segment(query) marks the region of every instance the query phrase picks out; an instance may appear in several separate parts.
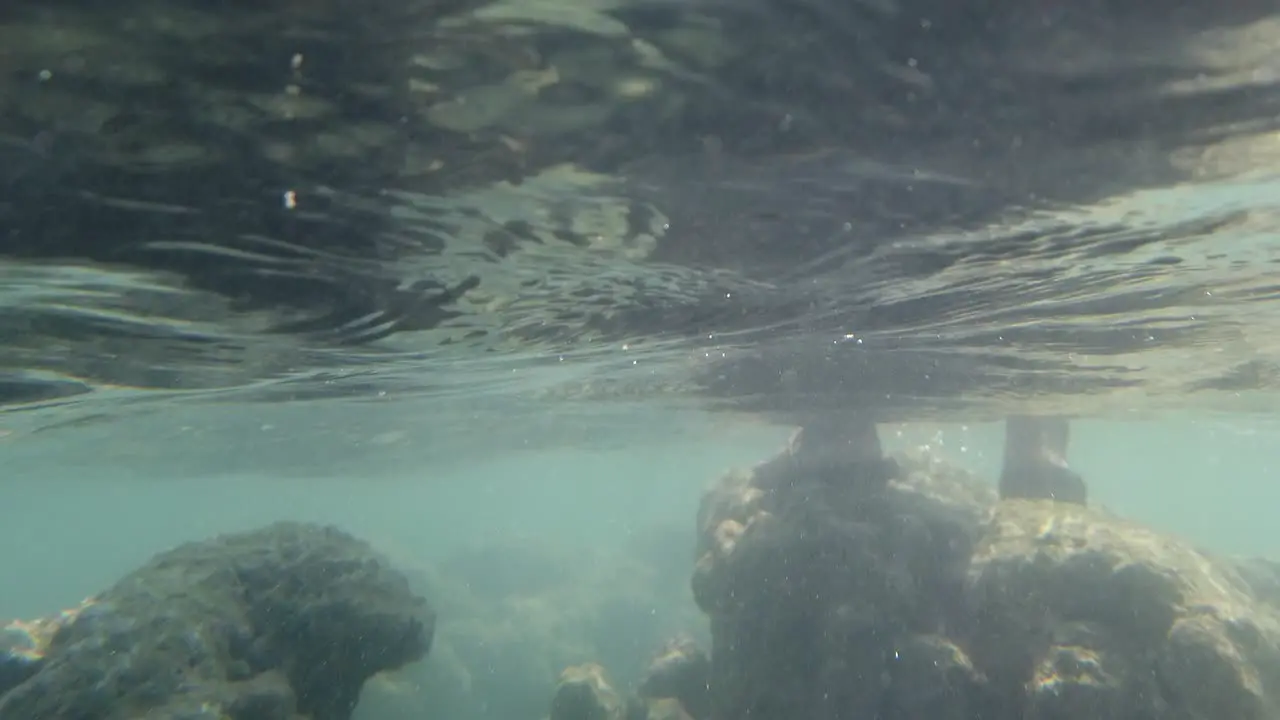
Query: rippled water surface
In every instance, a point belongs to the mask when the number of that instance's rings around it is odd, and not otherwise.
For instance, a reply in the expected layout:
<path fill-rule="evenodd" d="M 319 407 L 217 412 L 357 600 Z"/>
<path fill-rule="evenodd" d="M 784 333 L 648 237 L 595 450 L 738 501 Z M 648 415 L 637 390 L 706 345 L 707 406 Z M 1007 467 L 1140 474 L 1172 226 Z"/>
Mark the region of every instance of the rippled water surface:
<path fill-rule="evenodd" d="M 129 0 L 106 10 L 84 2 L 15 3 L 0 12 L 0 396 L 6 432 L 27 434 L 192 403 L 345 401 L 433 408 L 443 432 L 556 409 L 564 427 L 627 426 L 635 402 L 733 410 L 782 421 L 829 409 L 868 408 L 885 419 L 995 418 L 1013 410 L 1101 415 L 1174 407 L 1264 411 L 1277 384 L 1277 139 L 1280 15 L 1268 2 L 1185 2 L 1151 13 L 1130 3 L 748 0 L 549 2 L 275 2 L 217 7 Z"/>

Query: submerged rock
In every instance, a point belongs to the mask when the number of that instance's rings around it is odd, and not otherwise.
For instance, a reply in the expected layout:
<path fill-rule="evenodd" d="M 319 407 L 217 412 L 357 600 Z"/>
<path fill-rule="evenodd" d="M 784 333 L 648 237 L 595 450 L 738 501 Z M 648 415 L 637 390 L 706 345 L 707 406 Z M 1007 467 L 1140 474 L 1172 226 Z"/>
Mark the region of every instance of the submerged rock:
<path fill-rule="evenodd" d="M 688 637 L 680 636 L 669 641 L 654 659 L 649 672 L 635 694 L 625 696 L 616 690 L 603 667 L 595 663 L 588 663 L 567 668 L 562 673 L 551 703 L 549 720 L 705 720 L 709 712 L 708 674 L 709 666 L 706 655 Z"/>
<path fill-rule="evenodd" d="M 699 648 L 690 636 L 680 635 L 668 641 L 651 662 L 645 677 L 637 691 L 638 696 L 648 701 L 650 708 L 670 705 L 666 701 L 674 701 L 683 713 L 697 720 L 704 720 L 710 716 L 710 661 L 706 653 Z M 665 716 L 670 712 L 664 710 L 661 714 Z"/>
<path fill-rule="evenodd" d="M 624 720 L 627 716 L 627 705 L 623 698 L 613 687 L 607 678 L 604 669 L 597 664 L 589 663 L 570 667 L 563 671 L 551 703 L 550 720 Z"/>
<path fill-rule="evenodd" d="M 807 475 L 803 466 L 774 460 L 750 472 L 732 474 L 706 495 L 699 517 L 699 559 L 693 580 L 694 594 L 712 622 L 711 717 L 717 720 L 874 717 L 883 720 L 1012 720 L 1156 718 L 1262 720 L 1280 716 L 1280 610 L 1274 602 L 1279 574 L 1271 563 L 1245 564 L 1214 556 L 1098 509 L 1041 499 L 998 499 L 988 483 L 923 457 L 899 461 L 897 476 L 884 483 L 877 477 L 832 482 L 830 471 Z"/>
<path fill-rule="evenodd" d="M 0 688 L 0 720 L 68 719 L 123 720 L 143 717 L 224 720 L 348 720 L 365 681 L 374 674 L 424 657 L 431 646 L 435 613 L 411 591 L 405 578 L 382 562 L 368 545 L 334 528 L 282 522 L 259 530 L 186 544 L 159 555 L 80 608 L 45 621 L 12 624 L 0 649 L 0 679 L 17 680 Z"/>

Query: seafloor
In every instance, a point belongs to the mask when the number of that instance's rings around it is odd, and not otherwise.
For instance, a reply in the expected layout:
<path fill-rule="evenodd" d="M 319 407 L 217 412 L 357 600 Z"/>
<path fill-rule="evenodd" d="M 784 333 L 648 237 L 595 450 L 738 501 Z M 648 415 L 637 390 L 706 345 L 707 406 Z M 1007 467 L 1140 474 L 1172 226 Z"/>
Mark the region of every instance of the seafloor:
<path fill-rule="evenodd" d="M 584 552 L 557 560 L 530 548 L 478 548 L 429 569 L 397 566 L 365 543 L 336 528 L 286 522 L 164 551 L 78 608 L 8 625 L 0 639 L 0 720 L 350 720 L 549 718 L 556 720 L 875 718 L 882 720 L 1019 720 L 1068 719 L 1269 720 L 1280 716 L 1280 565 L 1219 557 L 1098 508 L 1050 499 L 1001 499 L 990 482 L 925 455 L 814 463 L 794 442 L 778 456 L 748 471 L 731 472 L 708 490 L 689 534 L 676 531 L 647 539 L 628 562 Z M 657 614 L 655 608 L 679 607 L 691 590 L 699 612 Z M 659 632 L 673 636 L 657 649 L 645 640 Z"/>

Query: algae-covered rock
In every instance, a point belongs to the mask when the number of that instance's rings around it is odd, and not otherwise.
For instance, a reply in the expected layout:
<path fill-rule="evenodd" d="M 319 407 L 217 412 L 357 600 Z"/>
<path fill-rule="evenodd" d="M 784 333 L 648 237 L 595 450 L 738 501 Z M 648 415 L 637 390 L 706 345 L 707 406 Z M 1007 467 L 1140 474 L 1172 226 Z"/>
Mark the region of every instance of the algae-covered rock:
<path fill-rule="evenodd" d="M 634 695 L 623 696 L 609 680 L 606 670 L 596 662 L 568 667 L 562 672 L 550 706 L 549 720 L 702 720 L 708 716 L 686 709 L 692 706 L 703 712 L 707 711 L 707 658 L 687 637 L 677 637 L 667 644 L 654 660 L 648 676 Z M 690 693 L 690 681 L 696 688 Z"/>
<path fill-rule="evenodd" d="M 683 703 L 673 698 L 645 698 L 633 707 L 637 708 L 631 716 L 631 720 L 698 720 L 686 711 Z"/>
<path fill-rule="evenodd" d="M 607 679 L 603 668 L 597 664 L 590 663 L 568 668 L 562 673 L 551 703 L 550 720 L 625 720 L 627 707 L 624 700 Z"/>
<path fill-rule="evenodd" d="M 0 628 L 0 698 L 10 690 L 24 682 L 38 672 L 43 662 L 45 653 L 55 633 L 63 626 L 75 618 L 81 610 L 93 604 L 92 599 L 87 599 L 77 607 L 65 610 L 55 615 L 28 621 L 15 620 Z"/>
<path fill-rule="evenodd" d="M 999 500 L 987 482 L 923 457 L 901 459 L 890 480 L 852 474 L 874 470 L 868 463 L 848 467 L 843 482 L 827 468 L 815 474 L 784 456 L 748 472 L 732 474 L 706 495 L 699 518 L 699 559 L 694 578 L 695 597 L 712 620 L 711 716 L 715 720 L 868 717 L 884 720 L 1212 719 L 1267 720 L 1280 716 L 1280 627 L 1275 564 L 1224 559 L 1096 508 L 1046 500 Z"/>
<path fill-rule="evenodd" d="M 917 635 L 906 638 L 896 649 L 886 692 L 887 704 L 898 712 L 897 717 L 906 720 L 962 720 L 974 717 L 981 709 L 986 679 L 974 665 L 963 649 L 953 641 L 941 635 Z"/>
<path fill-rule="evenodd" d="M 1241 564 L 1203 553 L 1186 544 L 1100 511 L 1039 502 L 1002 503 L 970 565 L 969 603 L 983 612 L 972 645 L 979 662 L 1008 669 L 1001 676 L 1010 684 L 1021 679 L 1031 717 L 1163 717 L 1263 719 L 1276 717 L 1280 710 L 1280 627 L 1275 606 L 1257 595 L 1242 575 Z"/>
<path fill-rule="evenodd" d="M 11 678 L 18 654 L 28 657 L 27 675 L 0 696 L 0 717 L 4 720 L 62 719 L 95 720 L 131 720 L 142 717 L 223 720 L 347 720 L 367 679 L 376 673 L 419 659 L 429 651 L 434 630 L 434 613 L 368 545 L 335 528 L 282 522 L 259 530 L 186 544 L 161 554 L 79 608 L 47 621 L 10 626 L 7 659 L 0 662 Z"/>
<path fill-rule="evenodd" d="M 653 707 L 660 701 L 670 700 L 678 704 L 682 712 L 697 720 L 703 720 L 710 716 L 710 659 L 688 635 L 679 635 L 669 640 L 651 662 L 644 679 L 637 690 L 637 695 L 649 701 L 649 707 Z"/>

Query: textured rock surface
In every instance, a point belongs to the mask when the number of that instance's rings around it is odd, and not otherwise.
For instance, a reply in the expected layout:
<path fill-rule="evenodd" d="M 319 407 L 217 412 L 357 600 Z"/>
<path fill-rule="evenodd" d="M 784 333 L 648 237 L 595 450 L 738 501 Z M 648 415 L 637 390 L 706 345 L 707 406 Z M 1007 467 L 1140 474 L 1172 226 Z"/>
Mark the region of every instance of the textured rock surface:
<path fill-rule="evenodd" d="M 750 472 L 732 474 L 706 495 L 699 517 L 699 559 L 693 582 L 695 596 L 712 620 L 712 717 L 717 719 L 862 718 L 885 720 L 1210 719 L 1261 720 L 1280 717 L 1280 624 L 1275 603 L 1278 573 L 1272 564 L 1215 558 L 1178 541 L 1096 509 L 1048 500 L 999 500 L 985 482 L 925 458 L 904 459 L 891 479 L 862 461 L 838 479 L 829 471 L 814 475 L 785 455 Z"/>
<path fill-rule="evenodd" d="M 706 653 L 700 649 L 690 637 L 681 635 L 670 640 L 651 662 L 644 679 L 637 690 L 637 695 L 648 702 L 651 708 L 669 705 L 668 701 L 675 702 L 680 711 L 697 720 L 703 720 L 710 716 L 710 661 Z M 668 711 L 664 710 L 659 715 L 663 715 Z"/>
<path fill-rule="evenodd" d="M 551 703 L 549 720 L 622 720 L 628 715 L 625 701 L 608 680 L 602 667 L 596 664 L 589 663 L 568 668 L 562 673 Z"/>
<path fill-rule="evenodd" d="M 0 649 L 0 680 L 9 679 L 12 687 L 0 686 L 0 720 L 124 720 L 144 717 L 225 720 L 347 720 L 366 679 L 376 673 L 421 658 L 429 651 L 434 629 L 434 613 L 411 591 L 404 577 L 389 568 L 368 545 L 334 528 L 284 522 L 255 531 L 187 544 L 161 554 L 79 608 L 46 621 L 10 624 Z"/>
<path fill-rule="evenodd" d="M 602 666 L 592 663 L 569 667 L 562 672 L 550 706 L 549 720 L 701 720 L 707 716 L 694 714 L 687 710 L 687 702 L 673 694 L 682 691 L 687 695 L 689 678 L 701 683 L 702 696 L 706 694 L 706 656 L 686 639 L 677 639 L 666 646 L 655 659 L 650 674 L 636 695 L 624 696 L 616 690 Z M 694 697 L 695 702 L 706 702 L 700 697 Z"/>

